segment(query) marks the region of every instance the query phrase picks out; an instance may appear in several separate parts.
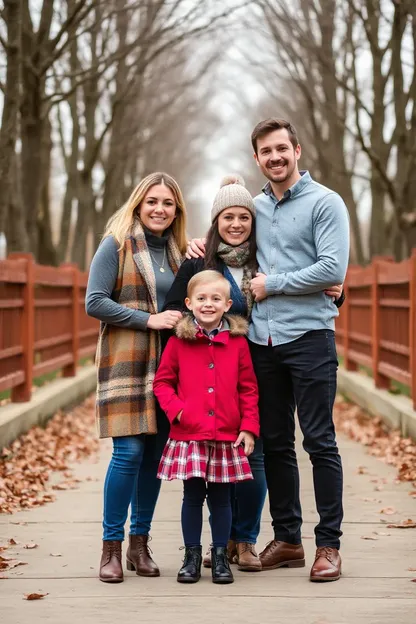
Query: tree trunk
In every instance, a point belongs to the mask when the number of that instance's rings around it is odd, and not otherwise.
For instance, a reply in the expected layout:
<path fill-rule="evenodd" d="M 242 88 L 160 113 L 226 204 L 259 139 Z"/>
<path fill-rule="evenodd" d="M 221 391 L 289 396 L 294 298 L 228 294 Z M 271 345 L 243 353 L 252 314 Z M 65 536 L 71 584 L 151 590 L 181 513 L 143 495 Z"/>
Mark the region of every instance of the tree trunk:
<path fill-rule="evenodd" d="M 13 179 L 12 164 L 14 159 L 15 147 L 17 136 L 19 97 L 21 50 L 20 44 L 21 30 L 21 0 L 4 0 L 4 17 L 7 27 L 7 42 L 6 59 L 7 67 L 0 135 L 0 233 L 4 230 L 9 208 L 13 186 Z"/>

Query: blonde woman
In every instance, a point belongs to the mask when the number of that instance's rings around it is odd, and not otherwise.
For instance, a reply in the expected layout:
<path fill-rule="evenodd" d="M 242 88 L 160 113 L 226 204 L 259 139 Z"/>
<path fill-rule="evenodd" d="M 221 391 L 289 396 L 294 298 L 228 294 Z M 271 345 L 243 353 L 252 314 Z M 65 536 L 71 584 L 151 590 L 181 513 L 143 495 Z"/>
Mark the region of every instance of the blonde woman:
<path fill-rule="evenodd" d="M 177 311 L 159 312 L 180 265 L 186 246 L 185 224 L 186 214 L 182 193 L 176 181 L 165 173 L 154 173 L 141 180 L 126 203 L 108 222 L 103 238 L 91 264 L 86 301 L 86 313 L 102 321 L 97 351 L 98 380 L 97 395 L 97 419 L 100 438 L 113 437 L 113 453 L 107 473 L 104 488 L 103 545 L 99 577 L 102 582 L 123 582 L 121 548 L 128 508 L 131 503 L 131 522 L 128 548 L 126 557 L 128 569 L 141 576 L 159 576 L 160 572 L 150 553 L 148 545 L 150 527 L 160 488 L 160 481 L 156 478 L 158 465 L 168 433 L 168 421 L 153 397 L 152 384 L 160 356 L 160 330 L 173 328 L 182 315 Z"/>

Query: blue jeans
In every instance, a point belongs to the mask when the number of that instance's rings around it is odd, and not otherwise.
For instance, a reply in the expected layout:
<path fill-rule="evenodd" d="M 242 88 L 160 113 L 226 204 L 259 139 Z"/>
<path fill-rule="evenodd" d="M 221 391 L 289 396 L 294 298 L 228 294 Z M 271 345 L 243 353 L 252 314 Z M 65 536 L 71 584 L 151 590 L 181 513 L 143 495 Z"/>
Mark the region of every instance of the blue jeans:
<path fill-rule="evenodd" d="M 256 439 L 255 446 L 253 452 L 248 458 L 253 476 L 253 480 L 242 481 L 235 484 L 231 495 L 233 512 L 230 539 L 234 540 L 239 543 L 245 542 L 255 544 L 260 532 L 260 528 L 261 516 L 267 492 L 267 488 L 264 465 L 263 446 L 261 439 Z"/>
<path fill-rule="evenodd" d="M 259 535 L 260 529 L 261 516 L 267 492 L 267 487 L 264 466 L 263 447 L 261 439 L 256 439 L 255 446 L 253 452 L 248 458 L 254 479 L 231 484 L 232 524 L 229 538 L 239 543 L 245 542 L 255 544 Z M 210 509 L 209 498 L 208 500 L 208 506 Z"/>
<path fill-rule="evenodd" d="M 127 517 L 129 505 L 131 505 L 130 535 L 149 535 L 151 524 L 161 485 L 161 481 L 156 477 L 159 463 L 168 432 L 168 420 L 158 411 L 158 435 L 140 435 L 117 437 L 113 438 L 113 454 L 108 469 L 105 481 L 104 490 L 103 540 L 107 541 L 116 540 L 121 542 L 124 538 L 124 527 Z"/>

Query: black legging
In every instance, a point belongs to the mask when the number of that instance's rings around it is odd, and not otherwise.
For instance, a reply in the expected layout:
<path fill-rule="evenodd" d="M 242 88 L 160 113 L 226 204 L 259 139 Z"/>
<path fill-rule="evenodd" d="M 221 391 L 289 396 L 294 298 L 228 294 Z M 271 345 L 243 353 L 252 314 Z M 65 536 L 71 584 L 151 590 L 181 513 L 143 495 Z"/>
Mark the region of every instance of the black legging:
<path fill-rule="evenodd" d="M 211 512 L 211 524 L 212 540 L 214 547 L 226 547 L 230 534 L 232 518 L 232 514 L 230 494 L 230 483 L 215 483 L 207 482 L 202 478 L 193 478 L 184 481 L 184 493 L 181 518 L 183 536 L 185 547 L 200 546 L 203 521 L 203 513 L 202 511 L 205 498 L 208 498 Z"/>

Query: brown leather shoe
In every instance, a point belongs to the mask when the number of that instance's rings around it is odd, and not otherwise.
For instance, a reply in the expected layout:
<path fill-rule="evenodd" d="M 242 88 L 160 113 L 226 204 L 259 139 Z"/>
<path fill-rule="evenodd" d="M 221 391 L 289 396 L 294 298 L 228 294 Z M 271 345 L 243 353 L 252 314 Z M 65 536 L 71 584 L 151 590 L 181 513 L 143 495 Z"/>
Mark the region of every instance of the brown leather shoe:
<path fill-rule="evenodd" d="M 302 544 L 295 545 L 280 541 L 272 540 L 259 555 L 259 558 L 262 566 L 262 570 L 271 570 L 282 567 L 288 567 L 292 568 L 305 566 L 305 559 L 304 550 Z"/>
<path fill-rule="evenodd" d="M 236 542 L 233 540 L 229 540 L 227 544 L 227 555 L 229 563 L 236 563 L 237 551 Z M 211 557 L 211 550 L 213 546 L 211 544 L 206 553 L 203 559 L 203 567 L 208 568 L 212 568 Z"/>
<path fill-rule="evenodd" d="M 100 564 L 99 579 L 104 582 L 111 583 L 118 583 L 123 582 L 122 556 L 121 541 L 103 541 L 102 554 Z"/>
<path fill-rule="evenodd" d="M 248 543 L 237 543 L 236 545 L 237 551 L 236 562 L 238 565 L 238 569 L 242 571 L 247 571 L 256 572 L 262 570 L 262 565 L 258 555 L 257 555 L 254 544 Z"/>
<path fill-rule="evenodd" d="M 316 551 L 315 561 L 311 569 L 310 580 L 316 582 L 334 581 L 339 579 L 341 575 L 341 558 L 337 549 L 329 547 L 318 547 Z"/>
<path fill-rule="evenodd" d="M 138 576 L 155 577 L 160 576 L 160 571 L 158 567 L 151 557 L 151 551 L 148 545 L 149 536 L 145 535 L 129 535 L 129 546 L 126 555 L 126 563 L 128 571 L 135 571 Z"/>

